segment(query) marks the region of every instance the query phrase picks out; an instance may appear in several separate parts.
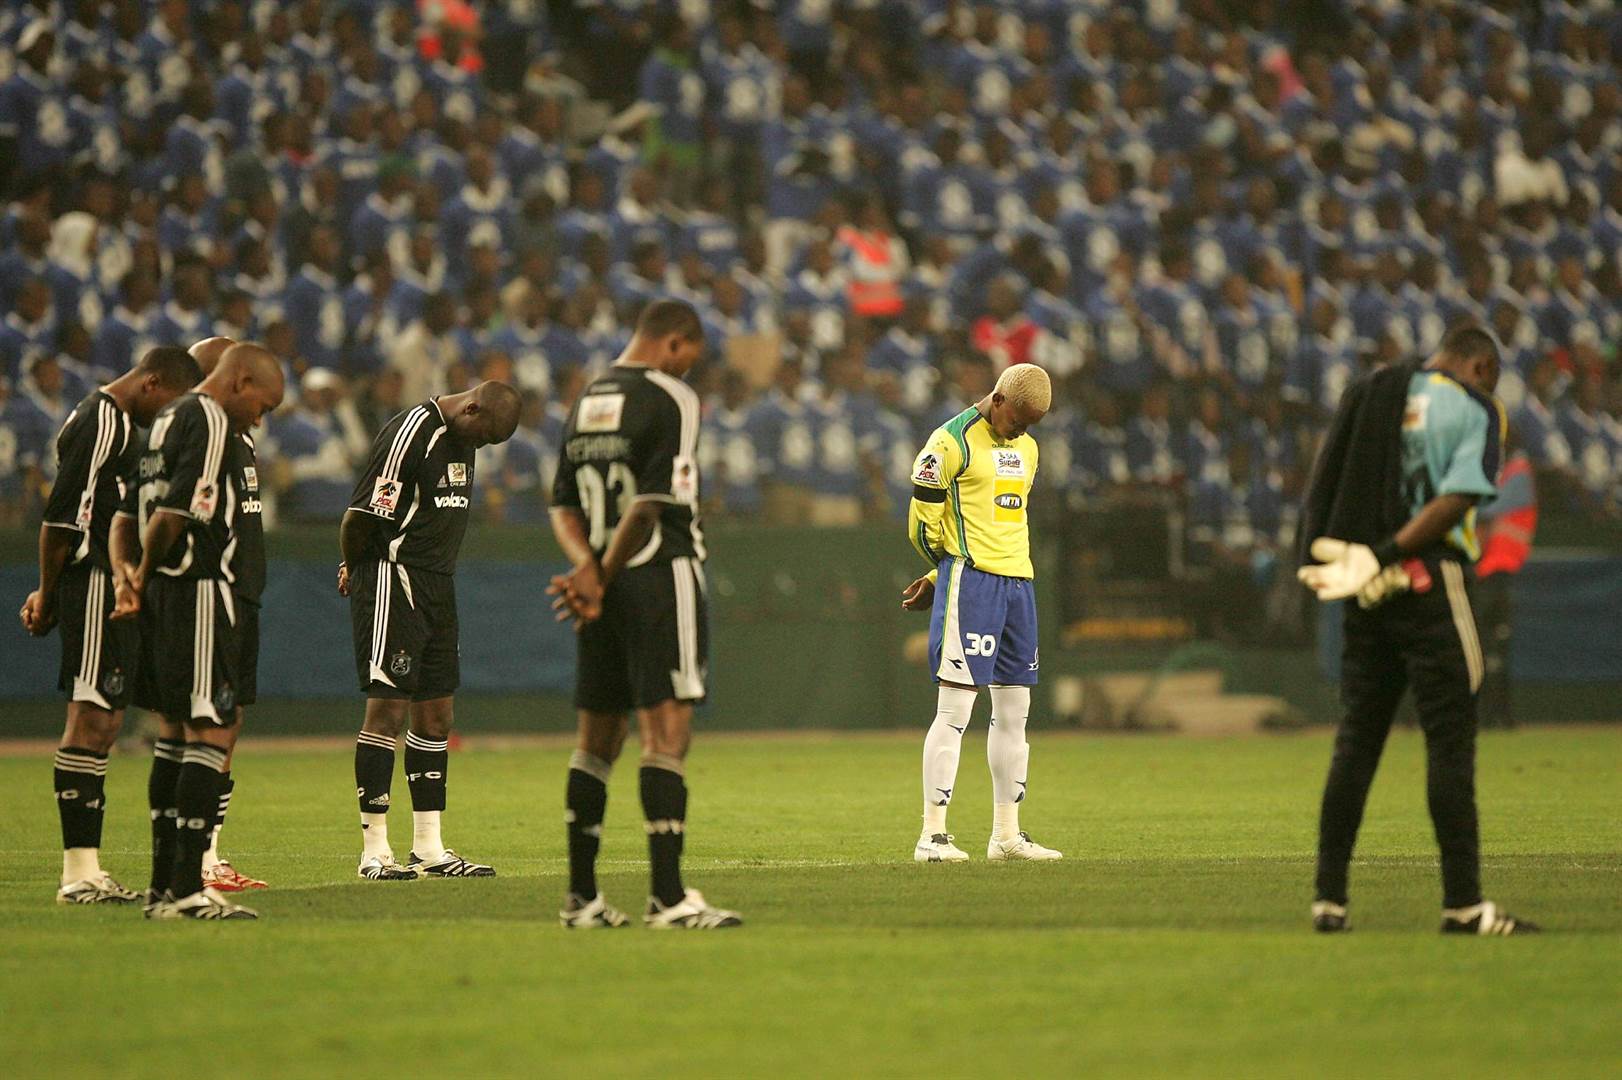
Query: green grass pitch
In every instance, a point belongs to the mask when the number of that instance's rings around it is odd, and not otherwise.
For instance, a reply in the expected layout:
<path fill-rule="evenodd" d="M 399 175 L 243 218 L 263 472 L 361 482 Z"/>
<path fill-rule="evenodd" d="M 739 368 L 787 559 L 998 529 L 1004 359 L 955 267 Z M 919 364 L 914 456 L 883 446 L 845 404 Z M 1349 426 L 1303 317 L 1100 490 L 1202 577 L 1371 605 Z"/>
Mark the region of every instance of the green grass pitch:
<path fill-rule="evenodd" d="M 59 855 L 45 758 L 0 759 L 0 1028 L 7 1076 L 356 1076 L 1120 1076 L 1616 1076 L 1622 1043 L 1622 731 L 1560 728 L 1483 736 L 1478 760 L 1488 894 L 1550 928 L 1535 939 L 1443 939 L 1436 932 L 1439 885 L 1424 797 L 1422 741 L 1412 731 L 1395 733 L 1372 797 L 1353 880 L 1354 934 L 1324 939 L 1307 930 L 1316 803 L 1329 748 L 1325 733 L 1235 740 L 1071 736 L 1035 731 L 1026 827 L 1067 854 L 1061 865 L 986 864 L 990 794 L 979 738 L 967 740 L 951 827 L 975 860 L 964 866 L 913 865 L 920 736 L 698 737 L 692 764 L 688 881 L 746 916 L 746 928 L 725 934 L 565 933 L 554 920 L 563 887 L 562 744 L 454 753 L 447 840 L 500 870 L 495 881 L 360 883 L 350 755 L 244 742 L 225 849 L 245 870 L 273 880 L 257 924 L 148 924 L 134 908 L 64 909 L 51 905 Z M 603 859 L 605 893 L 631 911 L 644 900 L 644 852 L 633 759 L 613 779 Z M 113 759 L 105 865 L 132 886 L 145 882 L 145 760 Z M 402 858 L 409 843 L 409 802 L 400 776 L 393 839 Z"/>

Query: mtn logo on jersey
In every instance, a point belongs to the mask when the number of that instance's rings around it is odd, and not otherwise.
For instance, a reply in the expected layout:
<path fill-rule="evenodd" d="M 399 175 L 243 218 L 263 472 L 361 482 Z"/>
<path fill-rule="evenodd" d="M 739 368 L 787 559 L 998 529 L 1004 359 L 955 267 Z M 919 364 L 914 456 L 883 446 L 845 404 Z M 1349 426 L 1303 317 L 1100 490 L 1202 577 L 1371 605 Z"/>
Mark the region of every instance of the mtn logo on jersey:
<path fill-rule="evenodd" d="M 1017 511 L 1023 506 L 1023 500 L 1021 494 L 1010 492 L 997 494 L 994 500 L 995 505 L 1004 510 Z"/>
<path fill-rule="evenodd" d="M 994 449 L 995 473 L 997 477 L 1023 477 L 1025 473 L 1022 455 L 1016 450 Z"/>
<path fill-rule="evenodd" d="M 447 464 L 447 477 L 451 486 L 465 486 L 467 482 L 467 465 L 462 462 L 452 462 Z"/>
<path fill-rule="evenodd" d="M 451 494 L 453 495 L 436 496 L 433 501 L 436 508 L 441 509 L 453 508 L 458 509 L 467 509 L 470 505 L 470 500 L 465 496 Z"/>

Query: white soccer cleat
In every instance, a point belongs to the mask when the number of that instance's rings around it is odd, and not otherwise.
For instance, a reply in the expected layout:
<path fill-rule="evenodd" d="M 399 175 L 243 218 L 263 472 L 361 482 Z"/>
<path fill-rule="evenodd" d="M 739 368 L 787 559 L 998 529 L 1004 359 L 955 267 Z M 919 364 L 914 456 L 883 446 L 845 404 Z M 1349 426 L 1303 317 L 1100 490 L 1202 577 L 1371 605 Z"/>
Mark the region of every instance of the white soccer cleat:
<path fill-rule="evenodd" d="M 1018 833 L 1015 839 L 1005 841 L 992 838 L 988 843 L 987 858 L 992 861 L 1056 861 L 1062 859 L 1062 852 L 1045 847 L 1032 840 L 1028 834 L 1022 831 Z"/>
<path fill-rule="evenodd" d="M 415 881 L 418 877 L 417 872 L 400 865 L 390 853 L 387 857 L 375 855 L 363 858 L 358 867 L 358 876 L 363 879 L 377 881 Z"/>
<path fill-rule="evenodd" d="M 258 918 L 257 912 L 252 909 L 232 903 L 212 888 L 205 888 L 179 900 L 169 900 L 155 905 L 148 914 L 149 918 L 160 920 L 253 920 Z"/>
<path fill-rule="evenodd" d="M 968 861 L 969 857 L 966 852 L 955 846 L 953 836 L 945 833 L 921 835 L 914 850 L 914 861 L 920 863 L 935 863 Z"/>
<path fill-rule="evenodd" d="M 644 917 L 645 924 L 651 929 L 688 929 L 701 930 L 731 928 L 742 926 L 741 916 L 735 912 L 710 906 L 700 892 L 694 889 L 687 889 L 682 901 L 668 907 L 662 905 L 656 897 L 650 897 L 648 910 Z"/>
<path fill-rule="evenodd" d="M 588 902 L 584 902 L 575 894 L 571 893 L 567 896 L 565 906 L 559 913 L 560 922 L 563 927 L 572 929 L 613 928 L 623 927 L 629 924 L 629 918 L 621 911 L 608 904 L 601 893 Z"/>
<path fill-rule="evenodd" d="M 56 894 L 56 903 L 63 905 L 79 905 L 109 903 L 134 903 L 143 899 L 140 894 L 121 885 L 106 872 L 102 872 L 98 876 L 63 885 Z"/>

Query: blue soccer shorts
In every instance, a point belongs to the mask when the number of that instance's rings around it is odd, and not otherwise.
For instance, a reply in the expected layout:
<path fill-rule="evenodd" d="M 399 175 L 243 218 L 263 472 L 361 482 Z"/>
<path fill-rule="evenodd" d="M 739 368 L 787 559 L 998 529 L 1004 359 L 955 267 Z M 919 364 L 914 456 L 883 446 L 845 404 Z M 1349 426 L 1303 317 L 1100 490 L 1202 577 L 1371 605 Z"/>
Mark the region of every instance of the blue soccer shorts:
<path fill-rule="evenodd" d="M 940 562 L 932 609 L 929 644 L 931 666 L 934 680 L 976 686 L 1001 685 L 1029 686 L 1038 683 L 1038 628 L 1033 581 L 987 573 L 970 567 L 962 558 L 948 557 Z"/>

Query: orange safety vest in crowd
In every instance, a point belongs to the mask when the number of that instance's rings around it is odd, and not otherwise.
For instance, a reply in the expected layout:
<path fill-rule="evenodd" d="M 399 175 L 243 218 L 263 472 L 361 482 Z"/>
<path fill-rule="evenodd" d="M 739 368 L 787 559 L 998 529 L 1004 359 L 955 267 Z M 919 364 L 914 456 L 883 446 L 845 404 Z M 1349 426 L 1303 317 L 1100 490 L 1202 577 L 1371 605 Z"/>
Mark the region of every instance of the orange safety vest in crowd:
<path fill-rule="evenodd" d="M 1520 570 L 1530 555 L 1538 516 L 1531 463 L 1525 453 L 1517 451 L 1505 462 L 1498 479 L 1498 495 L 1493 504 L 1482 509 L 1491 516 L 1477 523 L 1482 539 L 1482 554 L 1476 565 L 1477 577 L 1486 577 L 1496 573 L 1514 573 Z"/>
<path fill-rule="evenodd" d="M 848 226 L 839 230 L 838 238 L 851 254 L 848 298 L 852 312 L 858 316 L 887 318 L 899 316 L 903 308 L 903 299 L 899 284 L 903 264 L 899 256 L 896 238 L 884 233 L 867 233 Z"/>

